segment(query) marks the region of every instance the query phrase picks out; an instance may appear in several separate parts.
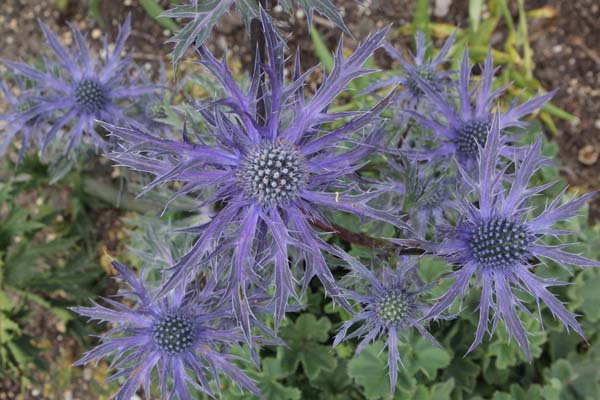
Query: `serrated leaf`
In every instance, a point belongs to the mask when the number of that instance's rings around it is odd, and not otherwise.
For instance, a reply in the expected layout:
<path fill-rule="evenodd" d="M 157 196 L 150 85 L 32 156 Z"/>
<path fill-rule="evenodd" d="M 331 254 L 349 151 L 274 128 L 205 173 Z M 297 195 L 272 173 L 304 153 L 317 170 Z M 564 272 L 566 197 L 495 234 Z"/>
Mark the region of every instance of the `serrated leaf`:
<path fill-rule="evenodd" d="M 260 375 L 258 385 L 265 399 L 272 400 L 299 400 L 301 397 L 301 391 L 297 388 L 284 386 L 277 380 L 285 378 L 288 374 L 285 373 L 281 366 L 281 359 L 269 357 L 262 360 L 262 374 Z"/>
<path fill-rule="evenodd" d="M 379 342 L 367 345 L 362 352 L 348 363 L 348 374 L 360 385 L 364 388 L 364 393 L 368 399 L 392 398 L 389 391 L 389 376 L 387 366 L 387 358 L 382 354 L 383 345 Z"/>
<path fill-rule="evenodd" d="M 575 391 L 579 398 L 594 399 L 600 398 L 600 368 L 597 366 L 600 365 L 600 343 L 597 342 L 583 353 L 571 353 L 568 358 L 574 372 L 577 376 L 571 383 L 570 388 Z"/>
<path fill-rule="evenodd" d="M 470 392 L 472 392 L 475 387 L 479 373 L 480 373 L 481 367 L 472 360 L 468 358 L 458 357 L 453 358 L 451 363 L 443 372 L 443 379 L 454 378 L 457 388 Z"/>
<path fill-rule="evenodd" d="M 348 374 L 348 361 L 344 359 L 338 359 L 337 367 L 331 371 L 324 371 L 318 375 L 315 379 L 310 380 L 311 385 L 320 389 L 330 397 L 333 397 L 333 395 L 341 393 L 351 384 L 351 380 Z"/>
<path fill-rule="evenodd" d="M 403 360 L 407 370 L 414 373 L 420 371 L 424 373 L 426 377 L 432 380 L 436 378 L 437 370 L 447 367 L 450 362 L 450 356 L 446 350 L 434 346 L 427 340 L 420 336 L 413 336 L 410 341 L 410 345 L 401 345 L 407 350 L 403 356 Z"/>
<path fill-rule="evenodd" d="M 573 285 L 568 290 L 568 294 L 572 301 L 574 306 L 579 310 L 583 311 L 585 318 L 591 322 L 596 322 L 600 321 L 600 307 L 597 307 L 600 303 L 600 274 L 597 270 L 589 269 L 580 273 L 576 278 Z"/>
<path fill-rule="evenodd" d="M 209 36 L 213 28 L 219 20 L 232 6 L 234 0 L 199 0 L 196 7 L 192 4 L 179 5 L 160 14 L 161 17 L 170 18 L 175 18 L 192 19 L 168 41 L 176 44 L 171 54 L 175 68 L 184 55 L 187 49 L 193 44 L 196 46 L 201 46 Z"/>
<path fill-rule="evenodd" d="M 346 26 L 339 10 L 330 0 L 296 0 L 299 6 L 303 8 L 309 20 L 309 24 L 311 23 L 312 15 L 314 11 L 322 15 L 328 19 L 339 28 L 352 37 L 351 33 Z"/>
<path fill-rule="evenodd" d="M 564 359 L 560 359 L 554 362 L 550 368 L 544 371 L 544 377 L 548 380 L 555 378 L 562 382 L 567 383 L 571 382 L 577 378 L 578 376 L 570 362 Z"/>
<path fill-rule="evenodd" d="M 495 364 L 498 369 L 504 369 L 512 367 L 520 363 L 528 362 L 528 359 L 515 340 L 509 341 L 508 334 L 504 325 L 500 325 L 496 332 L 495 336 L 488 349 L 488 354 L 496 357 Z M 534 358 L 539 356 L 542 352 L 542 346 L 546 341 L 547 333 L 541 329 L 540 323 L 534 316 L 530 316 L 526 314 L 522 314 L 523 324 L 527 332 L 531 332 L 528 336 L 531 355 Z"/>
<path fill-rule="evenodd" d="M 281 336 L 288 347 L 283 350 L 282 361 L 282 367 L 285 371 L 292 372 L 296 370 L 299 364 L 302 364 L 306 376 L 310 379 L 314 379 L 322 370 L 331 371 L 336 367 L 337 363 L 331 347 L 320 344 L 328 339 L 328 333 L 331 328 L 331 324 L 327 318 L 323 317 L 318 320 L 311 314 L 301 314 L 295 323 L 285 326 L 281 330 Z"/>

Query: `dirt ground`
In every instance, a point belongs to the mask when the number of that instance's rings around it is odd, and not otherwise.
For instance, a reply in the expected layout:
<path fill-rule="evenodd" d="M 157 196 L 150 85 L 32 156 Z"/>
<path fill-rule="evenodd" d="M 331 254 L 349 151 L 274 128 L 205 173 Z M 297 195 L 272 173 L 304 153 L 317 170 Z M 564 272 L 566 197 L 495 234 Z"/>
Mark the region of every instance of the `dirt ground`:
<path fill-rule="evenodd" d="M 570 184 L 590 188 L 598 186 L 600 170 L 598 155 L 600 151 L 600 39 L 600 0 L 526 0 L 527 9 L 549 6 L 557 8 L 556 17 L 550 20 L 531 21 L 529 29 L 535 64 L 535 74 L 546 89 L 559 89 L 553 103 L 577 116 L 580 123 L 572 124 L 556 119 L 560 133 L 555 137 L 560 149 L 561 171 Z M 36 21 L 38 17 L 59 33 L 64 42 L 71 43 L 73 39 L 65 22 L 70 21 L 86 32 L 94 47 L 101 48 L 103 32 L 108 32 L 110 40 L 114 40 L 118 23 L 122 22 L 128 12 L 132 13 L 133 27 L 128 46 L 136 62 L 151 74 L 157 71 L 160 60 L 168 61 L 169 46 L 161 45 L 172 35 L 147 15 L 136 0 L 102 0 L 97 14 L 88 9 L 89 2 L 81 0 L 1 0 L 0 5 L 0 58 L 31 60 L 44 49 L 45 43 Z M 397 27 L 410 22 L 414 11 L 414 1 L 404 0 L 333 0 L 345 11 L 345 21 L 357 39 L 361 39 L 377 28 L 392 24 Z M 233 12 L 220 23 L 210 40 L 211 46 L 218 54 L 225 49 L 244 66 L 250 62 L 249 40 L 239 16 Z M 290 16 L 274 12 L 282 29 L 290 34 L 290 48 L 300 47 L 305 66 L 316 62 L 304 16 L 300 13 Z M 434 21 L 451 23 L 465 28 L 468 14 L 467 0 L 430 0 Z M 333 48 L 340 34 L 325 20 L 317 16 L 314 21 L 325 41 Z M 55 340 L 61 333 L 49 325 L 48 340 Z M 189 62 L 184 62 L 181 69 L 198 68 Z M 88 387 L 84 374 L 79 378 L 83 387 Z M 0 382 L 0 392 L 7 389 L 8 383 Z M 410 44 L 410 38 L 405 38 L 398 46 Z M 379 60 L 385 68 L 387 61 L 381 55 Z M 593 206 L 597 213 L 600 208 L 599 200 Z M 356 3 L 370 4 L 370 8 L 362 7 Z M 0 113 L 3 106 L 0 99 Z M 162 2 L 165 7 L 169 0 Z"/>

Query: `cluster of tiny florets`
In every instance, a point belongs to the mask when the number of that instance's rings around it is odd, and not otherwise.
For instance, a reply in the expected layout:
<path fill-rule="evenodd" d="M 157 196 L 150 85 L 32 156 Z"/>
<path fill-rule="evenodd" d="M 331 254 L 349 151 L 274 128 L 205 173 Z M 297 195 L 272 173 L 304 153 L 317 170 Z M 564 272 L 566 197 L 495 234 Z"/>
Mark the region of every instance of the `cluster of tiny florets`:
<path fill-rule="evenodd" d="M 76 103 L 84 110 L 89 113 L 94 113 L 105 108 L 107 101 L 105 90 L 97 80 L 93 79 L 83 79 L 75 85 L 74 94 Z"/>
<path fill-rule="evenodd" d="M 426 82 L 431 82 L 434 77 L 434 73 L 429 66 L 424 65 L 419 67 L 415 71 L 419 78 Z M 425 95 L 419 84 L 416 80 L 409 76 L 406 81 L 406 85 L 411 93 L 415 96 L 419 97 Z"/>
<path fill-rule="evenodd" d="M 491 124 L 487 121 L 473 120 L 464 124 L 458 133 L 456 140 L 456 145 L 460 153 L 471 158 L 475 158 L 479 153 L 478 145 L 482 147 L 485 147 Z"/>
<path fill-rule="evenodd" d="M 195 338 L 195 329 L 190 319 L 185 316 L 175 314 L 163 316 L 153 324 L 152 331 L 152 335 L 156 344 L 162 351 L 172 355 L 176 355 L 188 350 L 193 346 Z"/>
<path fill-rule="evenodd" d="M 474 257 L 481 267 L 488 268 L 500 268 L 512 265 L 517 261 L 528 255 L 528 247 L 531 243 L 533 239 L 522 224 L 500 217 L 495 217 L 481 222 L 478 227 L 474 230 L 471 241 L 471 250 Z"/>
<path fill-rule="evenodd" d="M 144 111 L 147 117 L 154 120 L 157 119 L 164 119 L 168 117 L 167 112 L 164 105 L 158 102 L 154 102 L 149 104 L 145 107 Z"/>
<path fill-rule="evenodd" d="M 375 305 L 377 315 L 387 326 L 396 326 L 405 321 L 411 308 L 411 302 L 404 291 L 397 289 L 391 289 L 378 298 Z"/>
<path fill-rule="evenodd" d="M 303 156 L 291 145 L 279 142 L 260 145 L 251 151 L 244 160 L 237 174 L 237 178 L 247 197 L 252 198 L 263 204 L 284 204 L 298 195 L 299 191 L 303 188 L 306 178 L 306 166 Z"/>
<path fill-rule="evenodd" d="M 446 185 L 438 184 L 431 192 L 426 194 L 422 200 L 422 205 L 427 208 L 436 208 L 442 204 L 450 198 L 451 194 Z"/>

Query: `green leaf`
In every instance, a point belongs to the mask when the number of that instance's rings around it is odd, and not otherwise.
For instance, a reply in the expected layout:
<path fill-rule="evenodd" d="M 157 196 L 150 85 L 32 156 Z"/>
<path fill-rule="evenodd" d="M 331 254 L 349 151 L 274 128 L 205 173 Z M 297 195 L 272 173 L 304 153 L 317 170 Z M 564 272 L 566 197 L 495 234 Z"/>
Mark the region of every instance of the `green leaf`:
<path fill-rule="evenodd" d="M 472 31 L 477 33 L 481 22 L 481 15 L 483 7 L 484 1 L 482 0 L 469 0 L 469 19 Z"/>
<path fill-rule="evenodd" d="M 189 19 L 192 13 L 194 18 L 189 22 L 169 40 L 175 43 L 175 47 L 172 53 L 173 63 L 176 68 L 189 46 L 200 46 L 209 36 L 213 28 L 222 16 L 229 11 L 234 0 L 199 0 L 196 8 L 192 4 L 180 5 L 165 11 L 159 16 L 169 18 L 185 18 Z"/>
<path fill-rule="evenodd" d="M 14 287 L 26 287 L 28 282 L 39 277 L 40 271 L 40 264 L 39 260 L 49 258 L 59 252 L 68 250 L 75 244 L 76 238 L 70 238 L 68 239 L 57 239 L 46 243 L 42 243 L 32 246 L 26 242 L 20 242 L 15 251 L 7 258 L 4 273 L 4 281 Z"/>
<path fill-rule="evenodd" d="M 544 377 L 548 380 L 555 378 L 564 383 L 564 384 L 568 384 L 578 378 L 578 376 L 570 362 L 564 359 L 560 359 L 552 364 L 551 368 L 544 371 Z"/>
<path fill-rule="evenodd" d="M 289 347 L 283 349 L 282 366 L 285 371 L 294 372 L 301 362 L 306 376 L 310 379 L 315 379 L 322 370 L 331 371 L 336 368 L 337 363 L 331 347 L 320 344 L 329 338 L 328 332 L 331 328 L 331 324 L 327 318 L 323 317 L 318 320 L 311 314 L 301 314 L 295 323 L 285 326 L 281 330 L 281 336 Z"/>
<path fill-rule="evenodd" d="M 491 344 L 488 349 L 488 355 L 496 357 L 495 364 L 498 369 L 504 369 L 512 367 L 520 363 L 528 362 L 528 359 L 515 340 L 509 340 L 508 334 L 505 325 L 501 324 L 498 328 Z M 540 356 L 542 352 L 542 347 L 546 341 L 547 337 L 547 333 L 541 329 L 541 325 L 535 316 L 531 316 L 521 313 L 521 317 L 526 331 L 531 333 L 528 336 L 531 354 L 534 358 Z"/>
<path fill-rule="evenodd" d="M 407 370 L 413 374 L 419 371 L 423 372 L 426 377 L 431 380 L 435 379 L 438 369 L 442 369 L 448 366 L 450 362 L 450 356 L 446 350 L 441 348 L 436 347 L 423 337 L 415 335 L 411 337 L 410 345 L 403 344 L 400 346 L 406 348 L 405 354 L 403 360 Z"/>
<path fill-rule="evenodd" d="M 265 399 L 270 400 L 300 400 L 301 396 L 301 391 L 297 388 L 283 386 L 278 380 L 285 378 L 288 374 L 284 372 L 281 366 L 281 359 L 269 357 L 262 360 L 262 374 L 260 374 L 258 385 Z"/>
<path fill-rule="evenodd" d="M 572 286 L 568 290 L 569 297 L 572 301 L 572 304 L 579 310 L 583 311 L 586 319 L 591 322 L 596 322 L 600 321 L 600 307 L 598 306 L 600 303 L 600 272 L 594 269 L 587 269 L 578 274 Z"/>
<path fill-rule="evenodd" d="M 140 4 L 144 9 L 149 16 L 154 19 L 163 27 L 171 31 L 171 32 L 175 32 L 180 29 L 179 25 L 172 20 L 164 17 L 159 16 L 165 11 L 156 0 L 139 0 Z"/>
<path fill-rule="evenodd" d="M 314 11 L 322 15 L 328 19 L 339 28 L 351 36 L 351 33 L 346 26 L 344 22 L 341 14 L 338 8 L 329 0 L 296 0 L 299 6 L 303 8 L 309 19 L 309 22 L 311 22 L 311 17 Z M 289 0 L 287 1 L 289 4 Z"/>
<path fill-rule="evenodd" d="M 415 33 L 420 29 L 424 34 L 428 43 L 431 38 L 431 33 L 429 28 L 430 20 L 427 0 L 417 0 L 415 12 L 412 23 L 413 31 Z"/>
<path fill-rule="evenodd" d="M 364 393 L 368 399 L 391 398 L 389 388 L 389 376 L 387 366 L 387 360 L 382 352 L 383 346 L 379 341 L 366 346 L 362 352 L 348 363 L 348 374 L 360 385 L 364 388 Z"/>
<path fill-rule="evenodd" d="M 437 383 L 432 386 L 429 399 L 432 400 L 450 400 L 452 391 L 454 390 L 455 384 L 454 379 L 450 379 L 444 382 Z"/>
<path fill-rule="evenodd" d="M 452 358 L 451 364 L 444 370 L 442 375 L 443 379 L 453 378 L 456 384 L 457 388 L 470 392 L 472 392 L 475 387 L 479 373 L 480 373 L 481 367 L 469 358 L 459 357 Z"/>
<path fill-rule="evenodd" d="M 325 394 L 330 397 L 336 394 L 342 393 L 351 385 L 351 379 L 348 374 L 348 361 L 345 359 L 338 359 L 337 367 L 332 371 L 323 371 L 314 379 L 310 380 L 310 384 L 315 387 L 320 389 Z"/>
<path fill-rule="evenodd" d="M 320 62 L 328 73 L 333 69 L 334 61 L 333 57 L 329 49 L 325 44 L 316 28 L 312 27 L 310 29 L 310 33 L 314 48 L 315 53 Z"/>

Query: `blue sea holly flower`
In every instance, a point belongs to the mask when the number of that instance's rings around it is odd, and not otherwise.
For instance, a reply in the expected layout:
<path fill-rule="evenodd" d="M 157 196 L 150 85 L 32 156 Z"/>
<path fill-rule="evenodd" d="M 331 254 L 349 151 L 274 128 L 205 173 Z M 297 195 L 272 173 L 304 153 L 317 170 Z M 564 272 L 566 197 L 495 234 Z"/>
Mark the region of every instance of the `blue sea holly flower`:
<path fill-rule="evenodd" d="M 41 70 L 23 63 L 1 60 L 6 65 L 15 73 L 33 82 L 41 95 L 36 97 L 34 107 L 21 117 L 35 118 L 60 113 L 45 135 L 42 147 L 43 152 L 64 127 L 70 124 L 65 137 L 69 138 L 65 154 L 79 145 L 85 133 L 97 147 L 106 148 L 106 143 L 103 137 L 96 132 L 96 119 L 113 123 L 136 124 L 134 120 L 125 115 L 122 101 L 132 99 L 145 93 L 151 92 L 155 88 L 144 86 L 139 86 L 128 80 L 128 70 L 131 65 L 131 56 L 121 57 L 130 29 L 130 15 L 119 29 L 119 33 L 113 50 L 109 50 L 106 38 L 104 44 L 104 58 L 102 62 L 91 55 L 81 31 L 71 26 L 76 44 L 67 50 L 59 41 L 57 37 L 44 23 L 40 23 L 49 47 L 54 53 L 53 59 L 45 59 L 46 69 Z"/>
<path fill-rule="evenodd" d="M 221 83 L 228 96 L 200 109 L 209 132 L 196 134 L 186 129 L 182 141 L 164 140 L 140 130 L 106 125 L 108 130 L 123 141 L 124 150 L 110 157 L 120 164 L 158 176 L 146 189 L 172 181 L 183 181 L 179 195 L 194 193 L 204 197 L 207 204 L 222 204 L 221 208 L 209 223 L 191 230 L 201 235 L 192 248 L 174 267 L 172 277 L 162 290 L 165 294 L 184 277 L 194 275 L 205 257 L 213 252 L 226 253 L 226 248 L 232 251 L 231 263 L 222 263 L 215 273 L 227 278 L 229 293 L 233 296 L 236 312 L 246 332 L 250 330 L 245 289 L 252 284 L 267 287 L 274 283 L 276 304 L 274 315 L 277 326 L 283 317 L 286 303 L 301 279 L 304 289 L 313 277 L 317 276 L 329 294 L 336 297 L 339 290 L 321 251 L 332 249 L 310 223 L 315 220 L 328 224 L 323 211 L 346 212 L 404 226 L 400 218 L 367 205 L 379 192 L 364 192 L 351 180 L 343 178 L 356 172 L 365 163 L 365 157 L 375 150 L 382 132 L 378 127 L 378 114 L 389 102 L 394 94 L 384 99 L 371 110 L 346 113 L 328 112 L 329 106 L 350 81 L 369 72 L 361 67 L 372 53 L 382 45 L 387 29 L 377 32 L 360 45 L 348 59 L 344 59 L 342 42 L 335 55 L 333 68 L 310 100 L 304 98 L 304 81 L 313 69 L 301 75 L 298 58 L 290 84 L 284 82 L 284 42 L 278 38 L 267 17 L 262 15 L 269 63 L 260 64 L 247 92 L 238 86 L 225 62 L 220 62 L 204 47 L 200 48 L 201 62 Z M 267 78 L 257 101 L 261 70 Z M 264 121 L 260 116 L 258 103 L 264 101 L 266 111 Z M 304 274 L 300 276 L 300 261 L 304 261 Z M 296 260 L 290 268 L 290 256 Z"/>
<path fill-rule="evenodd" d="M 402 204 L 401 209 L 407 210 L 411 229 L 415 233 L 422 237 L 427 236 L 428 228 L 443 225 L 446 221 L 448 216 L 455 210 L 456 202 L 454 193 L 456 189 L 456 181 L 444 175 L 444 165 L 439 163 L 435 160 L 424 164 L 401 156 L 397 162 L 394 158 L 386 157 L 387 165 L 391 167 L 392 173 L 384 185 L 389 186 L 392 191 L 398 195 L 397 199 L 392 200 Z"/>
<path fill-rule="evenodd" d="M 398 349 L 400 337 L 406 336 L 413 329 L 436 346 L 440 345 L 423 326 L 424 321 L 434 316 L 423 317 L 431 307 L 421 299 L 422 294 L 430 288 L 423 285 L 416 274 L 417 260 L 405 258 L 399 264 L 396 270 L 392 271 L 387 267 L 381 269 L 379 278 L 374 271 L 367 268 L 357 260 L 346 254 L 340 255 L 355 274 L 360 285 L 360 292 L 345 290 L 345 297 L 360 305 L 361 310 L 342 325 L 334 340 L 334 347 L 346 340 L 357 338 L 362 339 L 355 350 L 358 355 L 368 343 L 384 338 L 388 356 L 388 363 L 391 393 L 395 391 L 398 375 L 398 364 L 403 364 Z M 354 331 L 349 332 L 354 325 L 359 325 Z"/>
<path fill-rule="evenodd" d="M 411 72 L 413 80 L 417 82 L 429 101 L 432 112 L 425 115 L 410 110 L 406 111 L 422 126 L 431 129 L 438 139 L 439 147 L 433 151 L 429 150 L 423 152 L 423 157 L 427 159 L 434 157 L 455 156 L 460 163 L 467 168 L 477 168 L 478 146 L 485 146 L 499 96 L 505 91 L 506 86 L 494 90 L 492 87 L 495 70 L 490 50 L 484 64 L 480 82 L 472 88 L 471 75 L 471 66 L 469 62 L 468 51 L 465 47 L 460 67 L 458 87 L 458 109 L 455 105 L 454 98 L 445 95 L 429 82 L 421 78 L 417 73 Z M 515 152 L 516 148 L 503 145 L 511 142 L 511 136 L 504 129 L 512 127 L 523 127 L 527 124 L 520 119 L 540 108 L 553 97 L 554 91 L 517 105 L 517 99 L 513 100 L 506 111 L 496 111 L 501 133 L 501 155 L 511 157 Z"/>
<path fill-rule="evenodd" d="M 17 162 L 19 162 L 29 147 L 33 138 L 38 144 L 42 141 L 42 133 L 47 127 L 47 120 L 36 112 L 35 109 L 38 105 L 40 96 L 39 89 L 35 87 L 28 88 L 24 81 L 16 75 L 15 80 L 15 85 L 18 92 L 16 95 L 9 87 L 8 82 L 0 81 L 0 89 L 9 105 L 9 111 L 5 114 L 0 115 L 0 120 L 7 125 L 0 134 L 0 156 L 5 154 L 9 146 L 17 135 L 21 133 L 21 147 L 18 154 Z"/>
<path fill-rule="evenodd" d="M 102 343 L 87 353 L 75 365 L 81 365 L 104 358 L 111 358 L 111 367 L 117 371 L 107 381 L 126 378 L 116 396 L 116 400 L 130 400 L 143 384 L 146 399 L 150 399 L 153 370 L 157 373 L 159 387 L 162 399 L 192 400 L 199 391 L 215 397 L 209 378 L 216 383 L 215 387 L 219 390 L 219 373 L 223 373 L 235 383 L 259 396 L 259 390 L 248 376 L 232 362 L 238 358 L 225 352 L 228 347 L 239 344 L 243 337 L 238 328 L 222 322 L 232 319 L 231 306 L 226 304 L 219 307 L 209 306 L 210 293 L 203 295 L 192 295 L 181 287 L 171 292 L 169 296 L 152 303 L 153 292 L 146 287 L 141 279 L 125 266 L 117 262 L 112 262 L 119 275 L 132 289 L 124 294 L 136 304 L 132 308 L 110 299 L 102 299 L 109 306 L 104 306 L 94 303 L 94 307 L 75 307 L 74 311 L 93 320 L 111 323 L 111 330 L 101 338 Z"/>
<path fill-rule="evenodd" d="M 161 137 L 167 137 L 173 140 L 173 126 L 166 121 L 171 115 L 176 113 L 174 106 L 176 100 L 182 89 L 189 81 L 187 76 L 180 79 L 172 86 L 169 85 L 164 64 L 160 62 L 159 79 L 157 90 L 138 97 L 133 108 L 135 112 L 132 116 L 148 130 Z M 140 68 L 137 68 L 137 73 L 144 85 L 149 87 L 154 86 L 152 82 Z"/>
<path fill-rule="evenodd" d="M 396 101 L 409 109 L 415 109 L 418 105 L 425 95 L 418 82 L 412 77 L 415 75 L 427 82 L 435 90 L 440 93 L 444 93 L 450 90 L 453 85 L 452 72 L 440 70 L 440 67 L 446 62 L 449 51 L 454 43 L 455 37 L 454 33 L 448 38 L 435 58 L 426 56 L 428 47 L 424 33 L 419 29 L 415 37 L 416 50 L 416 54 L 411 56 L 410 61 L 405 58 L 394 46 L 388 43 L 384 43 L 384 49 L 392 58 L 400 63 L 402 71 L 392 71 L 389 78 L 380 80 L 376 82 L 367 89 L 368 93 L 386 87 L 400 85 L 405 89 L 399 95 Z"/>
<path fill-rule="evenodd" d="M 555 182 L 529 188 L 528 184 L 532 176 L 546 159 L 540 154 L 541 138 L 529 148 L 522 159 L 513 162 L 515 172 L 507 188 L 506 169 L 497 169 L 497 159 L 503 151 L 498 116 L 492 124 L 489 137 L 480 157 L 477 178 L 473 177 L 463 169 L 459 169 L 467 187 L 478 198 L 476 203 L 469 202 L 467 195 L 459 197 L 460 223 L 445 233 L 441 243 L 431 245 L 430 250 L 459 267 L 447 277 L 455 278 L 454 283 L 432 308 L 427 316 L 434 316 L 451 307 L 457 298 L 462 299 L 475 276 L 482 289 L 479 307 L 479 322 L 475 339 L 469 351 L 480 344 L 486 332 L 493 334 L 499 321 L 504 321 L 510 336 L 514 338 L 529 357 L 529 350 L 527 334 L 518 315 L 519 310 L 527 312 L 526 307 L 513 291 L 513 288 L 527 292 L 535 299 L 539 308 L 542 302 L 567 328 L 573 330 L 583 337 L 583 332 L 573 313 L 569 312 L 548 288 L 566 283 L 560 281 L 540 278 L 535 275 L 534 268 L 549 259 L 563 266 L 567 264 L 598 267 L 600 262 L 564 251 L 566 244 L 552 246 L 544 244 L 544 236 L 558 237 L 570 233 L 553 227 L 556 223 L 572 218 L 594 193 L 587 194 L 575 200 L 564 201 L 564 191 L 545 208 L 530 216 L 535 209 L 530 200 L 552 186 Z"/>

